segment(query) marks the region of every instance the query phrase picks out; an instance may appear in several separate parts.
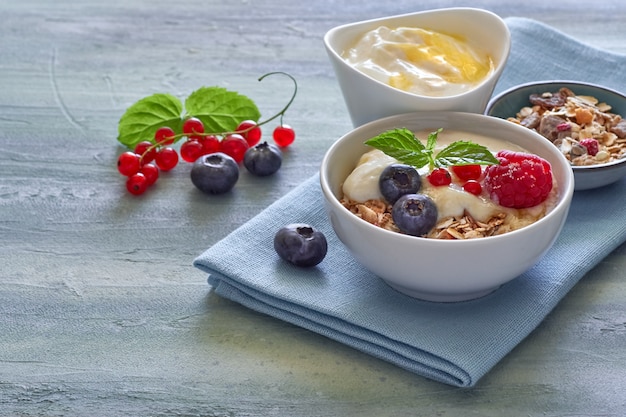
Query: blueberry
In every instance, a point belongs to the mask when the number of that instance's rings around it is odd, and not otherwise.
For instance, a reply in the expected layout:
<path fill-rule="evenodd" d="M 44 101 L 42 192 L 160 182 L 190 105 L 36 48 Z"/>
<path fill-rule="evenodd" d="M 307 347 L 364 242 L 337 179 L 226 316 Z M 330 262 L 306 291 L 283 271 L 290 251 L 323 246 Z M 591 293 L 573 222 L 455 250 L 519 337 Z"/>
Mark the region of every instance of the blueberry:
<path fill-rule="evenodd" d="M 276 233 L 274 239 L 274 247 L 279 256 L 283 259 L 297 266 L 306 267 L 311 267 L 320 263 L 324 258 L 327 252 L 327 241 L 323 233 L 308 224 L 297 223 L 295 224 L 290 224 L 279 229 Z"/>
<path fill-rule="evenodd" d="M 404 233 L 415 236 L 421 236 L 426 234 L 432 230 L 436 223 L 438 215 L 437 207 L 431 198 L 423 194 L 406 194 L 398 199 L 392 208 L 392 218 L 400 230 Z"/>
<path fill-rule="evenodd" d="M 412 166 L 403 164 L 391 164 L 383 170 L 379 178 L 379 188 L 382 195 L 390 204 L 394 204 L 402 195 L 409 194 L 415 194 L 421 189 L 421 180 L 420 175 L 416 169 Z"/>
<path fill-rule="evenodd" d="M 244 156 L 243 163 L 247 170 L 254 175 L 259 176 L 265 176 L 272 175 L 280 169 L 282 162 L 282 152 L 277 146 L 266 142 L 262 142 L 248 149 Z"/>
<path fill-rule="evenodd" d="M 233 188 L 239 177 L 239 167 L 233 158 L 220 152 L 201 156 L 193 163 L 190 174 L 192 183 L 199 189 L 208 194 L 221 194 L 229 191 Z"/>

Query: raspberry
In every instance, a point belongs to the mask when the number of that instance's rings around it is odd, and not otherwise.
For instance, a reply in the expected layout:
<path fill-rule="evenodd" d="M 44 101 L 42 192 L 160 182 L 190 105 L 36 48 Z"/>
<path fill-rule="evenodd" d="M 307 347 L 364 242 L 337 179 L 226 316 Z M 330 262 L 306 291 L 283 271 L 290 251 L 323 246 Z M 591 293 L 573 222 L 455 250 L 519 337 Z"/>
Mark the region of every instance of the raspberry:
<path fill-rule="evenodd" d="M 551 167 L 548 161 L 536 155 L 503 150 L 495 154 L 501 164 L 497 165 L 490 165 L 485 170 L 485 187 L 490 196 L 494 201 L 502 206 L 512 208 L 524 208 L 536 206 L 546 200 L 553 186 Z"/>
<path fill-rule="evenodd" d="M 587 149 L 587 153 L 592 156 L 594 156 L 598 153 L 599 149 L 599 144 L 597 140 L 593 138 L 587 138 L 580 140 L 579 144 L 583 146 Z"/>

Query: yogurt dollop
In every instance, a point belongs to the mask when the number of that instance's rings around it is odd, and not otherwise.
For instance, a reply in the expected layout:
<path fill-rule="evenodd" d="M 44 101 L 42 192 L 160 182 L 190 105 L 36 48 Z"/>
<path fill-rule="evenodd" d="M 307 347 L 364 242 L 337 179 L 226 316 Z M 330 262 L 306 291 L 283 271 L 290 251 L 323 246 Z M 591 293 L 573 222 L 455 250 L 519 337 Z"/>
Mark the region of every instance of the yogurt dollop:
<path fill-rule="evenodd" d="M 395 88 L 416 94 L 430 96 L 447 96 L 460 94 L 471 89 L 482 82 L 494 69 L 493 59 L 478 47 L 470 44 L 463 38 L 420 28 L 401 27 L 392 29 L 384 25 L 367 33 L 350 49 L 344 52 L 343 57 L 348 63 L 367 75 Z"/>
<path fill-rule="evenodd" d="M 343 189 L 344 197 L 353 201 L 362 202 L 369 200 L 374 200 L 383 199 L 379 186 L 379 179 L 382 171 L 388 166 L 398 161 L 378 149 L 374 149 L 361 156 L 355 168 L 343 183 Z"/>

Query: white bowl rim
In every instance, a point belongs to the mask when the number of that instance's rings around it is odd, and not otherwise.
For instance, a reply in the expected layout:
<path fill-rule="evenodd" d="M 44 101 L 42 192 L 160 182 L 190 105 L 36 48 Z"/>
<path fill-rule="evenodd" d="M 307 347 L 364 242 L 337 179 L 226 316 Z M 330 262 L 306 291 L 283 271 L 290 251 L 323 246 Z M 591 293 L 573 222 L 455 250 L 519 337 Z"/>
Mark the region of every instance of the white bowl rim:
<path fill-rule="evenodd" d="M 483 119 L 488 123 L 501 124 L 502 128 L 521 129 L 537 137 L 536 139 L 550 145 L 549 149 L 565 163 L 569 164 L 564 156 L 554 147 L 550 141 L 539 134 L 528 129 L 499 118 L 476 113 L 441 111 L 428 112 L 420 111 L 394 115 L 372 121 L 351 130 L 343 135 L 332 144 L 325 154 L 320 167 L 320 182 L 323 193 L 334 208 L 342 211 L 351 216 L 366 228 L 373 228 L 369 230 L 377 230 L 384 235 L 406 242 L 410 242 L 419 239 L 430 242 L 434 245 L 444 245 L 448 246 L 474 244 L 496 240 L 506 240 L 517 234 L 526 233 L 536 228 L 540 228 L 545 223 L 558 214 L 571 199 L 574 192 L 574 175 L 571 169 L 565 170 L 566 178 L 565 186 L 560 185 L 558 200 L 557 204 L 543 217 L 529 225 L 500 235 L 483 237 L 476 239 L 459 240 L 437 239 L 428 239 L 409 235 L 384 229 L 359 218 L 342 205 L 334 195 L 324 172 L 328 170 L 330 156 L 345 137 L 355 135 L 372 125 L 413 116 L 425 117 L 429 114 L 446 114 L 452 117 L 465 117 L 475 119 Z"/>
<path fill-rule="evenodd" d="M 466 91 L 456 94 L 443 96 L 429 96 L 410 92 L 392 87 L 387 84 L 365 74 L 353 68 L 356 74 L 366 77 L 376 83 L 392 90 L 403 96 L 425 98 L 435 101 L 445 101 L 471 94 L 478 88 L 489 81 L 495 76 L 499 76 L 507 62 L 510 54 L 511 44 L 511 38 L 510 31 L 503 18 L 495 13 L 488 10 L 474 7 L 451 7 L 449 8 L 439 8 L 375 18 L 343 24 L 332 28 L 327 31 L 323 37 L 323 41 L 329 51 L 340 61 L 344 60 L 338 52 L 331 46 L 330 37 L 339 31 L 352 27 L 390 20 L 393 20 L 422 15 L 438 13 L 466 12 L 479 13 L 495 18 L 494 21 L 500 23 L 501 27 L 507 35 L 503 50 L 502 59 L 493 69 L 492 73 L 470 89 Z"/>
<path fill-rule="evenodd" d="M 537 87 L 553 85 L 562 85 L 581 86 L 599 89 L 622 98 L 626 101 L 626 95 L 615 89 L 595 83 L 573 80 L 540 80 L 536 81 L 526 82 L 508 88 L 497 94 L 491 99 L 489 101 L 485 110 L 484 114 L 491 117 L 496 117 L 489 115 L 490 110 L 495 104 L 506 96 L 517 91 L 525 88 L 537 86 Z M 598 164 L 582 166 L 578 166 L 572 165 L 571 168 L 575 171 L 586 171 L 607 169 L 626 162 L 626 158 L 621 158 L 621 159 L 609 162 Z M 626 115 L 621 116 L 626 120 Z"/>

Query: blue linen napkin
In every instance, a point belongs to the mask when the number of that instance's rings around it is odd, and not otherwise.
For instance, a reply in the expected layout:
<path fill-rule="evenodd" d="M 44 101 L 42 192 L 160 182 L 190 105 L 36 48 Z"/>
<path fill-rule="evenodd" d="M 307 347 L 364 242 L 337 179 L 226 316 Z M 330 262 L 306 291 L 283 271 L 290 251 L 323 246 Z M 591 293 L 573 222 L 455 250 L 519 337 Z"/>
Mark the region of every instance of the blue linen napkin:
<path fill-rule="evenodd" d="M 626 205 L 626 179 L 601 189 L 576 192 L 566 225 L 554 246 L 534 268 L 486 297 L 461 303 L 435 303 L 417 300 L 396 292 L 354 260 L 333 232 L 324 210 L 319 178 L 315 175 L 195 259 L 194 265 L 209 273 L 209 282 L 216 293 L 250 308 L 318 333 L 428 378 L 455 386 L 471 387 L 537 326 L 586 272 L 626 240 L 626 227 L 623 210 Z M 591 48 L 545 25 L 528 19 L 507 18 L 512 35 L 511 56 L 496 92 L 518 83 L 549 78 L 598 82 L 618 90 L 626 89 L 620 69 L 626 68 L 626 57 Z M 328 237 L 329 251 L 323 262 L 314 268 L 301 269 L 280 261 L 273 248 L 273 235 L 278 228 L 290 222 L 305 222 L 317 226 Z"/>

